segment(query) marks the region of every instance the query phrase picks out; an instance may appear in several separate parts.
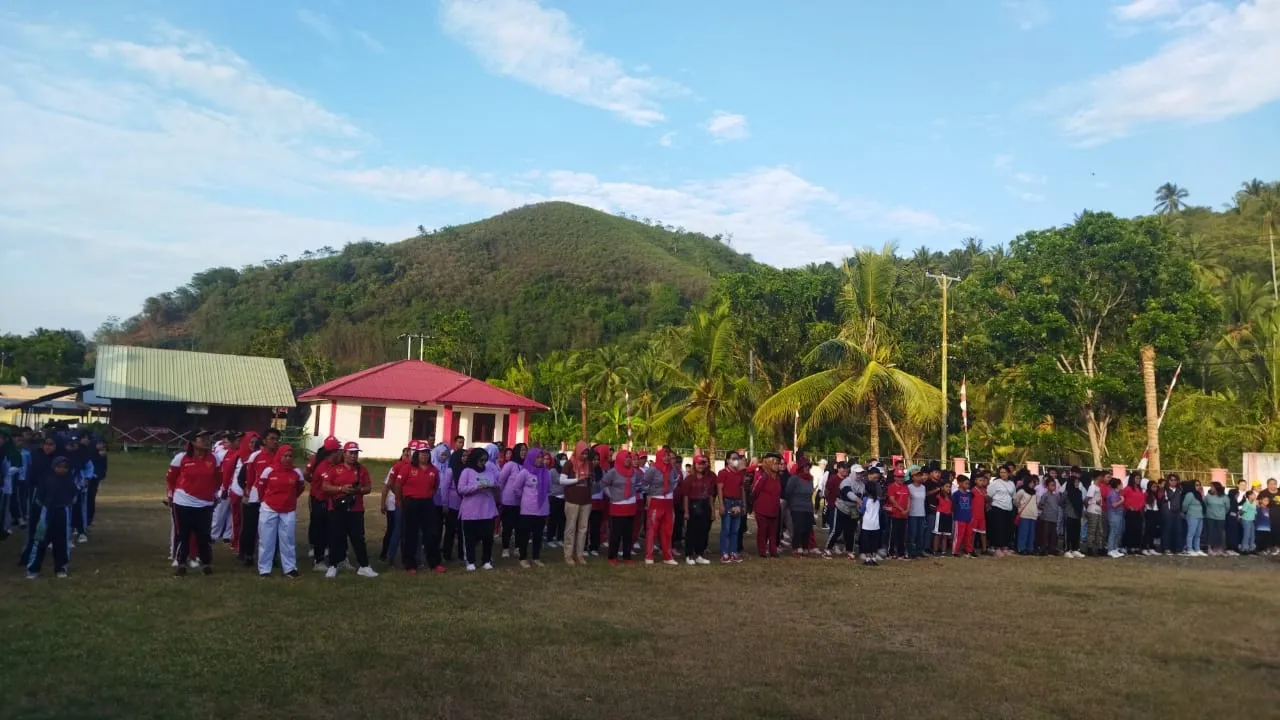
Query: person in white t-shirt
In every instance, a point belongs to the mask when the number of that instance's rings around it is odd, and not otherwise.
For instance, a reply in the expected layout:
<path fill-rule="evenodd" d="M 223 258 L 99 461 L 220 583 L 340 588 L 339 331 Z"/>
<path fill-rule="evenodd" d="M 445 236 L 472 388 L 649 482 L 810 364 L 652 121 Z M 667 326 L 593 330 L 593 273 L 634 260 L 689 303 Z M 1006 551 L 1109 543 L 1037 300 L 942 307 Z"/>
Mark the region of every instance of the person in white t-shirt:
<path fill-rule="evenodd" d="M 1009 476 L 1007 468 L 1001 467 L 998 471 L 998 476 L 990 481 L 987 492 L 990 507 L 988 517 L 989 537 L 995 556 L 1002 557 L 1011 554 L 1014 538 L 1014 497 L 1017 491 L 1016 486 Z"/>

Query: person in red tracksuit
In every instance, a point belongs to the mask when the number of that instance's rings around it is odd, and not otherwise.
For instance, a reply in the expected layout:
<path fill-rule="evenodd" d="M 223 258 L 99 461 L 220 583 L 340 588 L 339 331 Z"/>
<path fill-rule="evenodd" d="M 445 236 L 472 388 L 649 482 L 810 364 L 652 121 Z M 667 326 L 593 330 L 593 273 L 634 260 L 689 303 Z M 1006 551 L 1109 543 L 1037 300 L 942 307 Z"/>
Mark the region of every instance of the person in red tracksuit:
<path fill-rule="evenodd" d="M 243 489 L 244 506 L 242 510 L 241 533 L 238 558 L 247 565 L 254 567 L 257 547 L 259 516 L 261 505 L 261 500 L 257 482 L 266 470 L 275 464 L 279 447 L 280 431 L 274 428 L 268 428 L 262 435 L 262 447 L 240 461 L 241 471 L 237 471 L 237 479 Z"/>
<path fill-rule="evenodd" d="M 777 539 L 778 525 L 781 508 L 781 499 L 782 487 L 779 470 L 782 459 L 778 453 L 771 452 L 764 455 L 752 481 L 753 512 L 757 525 L 757 546 L 760 557 L 779 557 Z"/>
<path fill-rule="evenodd" d="M 224 456 L 220 470 L 222 474 L 222 487 L 224 495 L 230 498 L 229 502 L 232 525 L 230 542 L 233 551 L 239 554 L 239 548 L 242 518 L 242 511 L 240 499 L 233 491 L 236 477 L 236 471 L 241 461 L 247 459 L 252 452 L 256 449 L 255 444 L 259 436 L 256 432 L 250 431 L 244 434 L 235 448 L 231 450 Z"/>
<path fill-rule="evenodd" d="M 184 452 L 175 457 L 171 466 L 177 470 L 174 474 L 172 502 L 177 520 L 177 533 L 178 543 L 175 576 L 182 577 L 187 574 L 187 565 L 193 536 L 204 574 L 211 574 L 212 550 L 210 536 L 213 510 L 221 484 L 221 478 L 216 461 L 209 450 L 209 433 L 198 433 Z"/>
<path fill-rule="evenodd" d="M 393 470 L 391 484 L 399 499 L 398 507 L 399 519 L 402 524 L 402 561 L 409 575 L 416 574 L 424 547 L 427 568 L 437 573 L 445 573 L 445 567 L 441 561 L 439 520 L 435 510 L 434 497 L 440 482 L 439 471 L 430 461 L 430 448 L 419 445 L 410 462 Z"/>
<path fill-rule="evenodd" d="M 672 550 L 672 539 L 674 528 L 674 511 L 675 495 L 681 481 L 680 457 L 664 446 L 656 452 L 654 464 L 644 473 L 645 493 L 647 497 L 647 532 L 645 542 L 645 564 L 654 564 L 653 551 L 655 542 L 660 545 L 664 564 L 676 565 Z"/>
<path fill-rule="evenodd" d="M 324 440 L 320 449 L 314 456 L 304 472 L 304 476 L 309 485 L 309 513 L 308 540 L 311 547 L 309 554 L 313 559 L 313 571 L 323 572 L 327 570 L 326 554 L 328 537 L 327 498 L 322 488 L 321 477 L 331 463 L 342 461 L 341 443 L 336 437 L 330 436 Z"/>
<path fill-rule="evenodd" d="M 367 469 L 359 462 L 360 446 L 354 442 L 347 442 L 344 446 L 343 463 L 331 464 L 321 477 L 322 487 L 328 498 L 328 513 L 330 534 L 328 547 L 330 563 L 325 574 L 326 578 L 336 578 L 341 567 L 352 567 L 346 561 L 347 544 L 350 542 L 359 566 L 356 572 L 360 577 L 374 578 L 379 576 L 369 565 L 365 534 L 364 497 L 372 491 L 372 481 Z"/>

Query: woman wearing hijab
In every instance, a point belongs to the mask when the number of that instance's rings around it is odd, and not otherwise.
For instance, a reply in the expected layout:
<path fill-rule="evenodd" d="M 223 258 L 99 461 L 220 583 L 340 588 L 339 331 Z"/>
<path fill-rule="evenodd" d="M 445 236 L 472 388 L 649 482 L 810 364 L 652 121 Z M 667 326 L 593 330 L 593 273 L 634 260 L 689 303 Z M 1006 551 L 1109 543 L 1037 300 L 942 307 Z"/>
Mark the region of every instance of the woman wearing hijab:
<path fill-rule="evenodd" d="M 564 453 L 560 453 L 548 461 L 548 468 L 550 475 L 550 510 L 547 521 L 546 532 L 546 546 L 550 548 L 557 548 L 563 545 L 565 518 L 564 486 L 561 482 L 561 477 L 566 473 L 572 472 L 568 461 L 568 456 Z"/>
<path fill-rule="evenodd" d="M 510 451 L 510 458 L 501 465 L 497 484 L 500 488 L 501 514 L 502 558 L 510 557 L 511 543 L 516 530 L 520 523 L 521 509 L 521 499 L 524 482 L 520 476 L 526 471 L 524 465 L 528 452 L 527 445 L 519 442 Z"/>
<path fill-rule="evenodd" d="M 444 561 L 449 562 L 453 561 L 455 550 L 459 562 L 465 565 L 465 555 L 461 532 L 459 512 L 462 498 L 458 491 L 458 479 L 460 471 L 455 474 L 452 459 L 453 450 L 442 443 L 433 450 L 435 464 L 440 476 L 440 487 L 437 493 L 437 502 L 443 501 L 443 537 L 441 546 Z"/>
<path fill-rule="evenodd" d="M 491 444 L 482 449 L 474 448 L 466 455 L 464 467 L 458 480 L 458 491 L 461 496 L 460 514 L 462 539 L 467 572 L 476 571 L 476 543 L 481 545 L 483 570 L 493 570 L 492 557 L 494 537 L 494 520 L 498 514 L 497 502 L 500 491 L 497 485 L 498 470 L 495 462 L 489 462 L 490 452 L 496 457 L 498 448 Z"/>
<path fill-rule="evenodd" d="M 567 564 L 586 565 L 587 537 L 593 511 L 592 487 L 595 481 L 587 443 L 580 440 L 576 445 L 572 459 L 565 464 L 565 472 L 561 473 L 560 482 L 564 487 L 565 504 L 564 557 Z"/>
<path fill-rule="evenodd" d="M 588 544 L 591 556 L 597 556 L 601 547 L 608 547 L 608 535 L 609 498 L 601 484 L 604 474 L 612 468 L 612 458 L 610 446 L 606 444 L 596 444 L 588 454 L 593 466 L 594 483 L 592 487 L 592 510 L 589 522 L 589 533 Z"/>
<path fill-rule="evenodd" d="M 212 553 L 210 536 L 213 507 L 221 485 L 221 477 L 215 460 L 209 450 L 209 434 L 203 432 L 196 435 L 188 445 L 186 450 L 175 457 L 171 464 L 171 469 L 175 470 L 174 486 L 172 502 L 177 520 L 177 547 L 175 577 L 186 576 L 193 537 L 204 574 L 211 574 Z"/>
<path fill-rule="evenodd" d="M 327 513 L 330 531 L 328 549 L 330 563 L 325 574 L 325 578 L 336 578 L 340 567 L 346 562 L 347 545 L 349 540 L 359 564 L 357 575 L 361 577 L 374 578 L 379 575 L 369 565 L 365 535 L 364 496 L 372 492 L 372 483 L 368 470 L 359 462 L 360 446 L 354 442 L 347 442 L 344 446 L 343 463 L 331 465 L 322 475 L 322 485 L 328 500 Z"/>
<path fill-rule="evenodd" d="M 653 551 L 655 543 L 660 544 L 663 564 L 676 565 L 672 550 L 674 527 L 674 513 L 675 493 L 681 482 L 680 458 L 667 447 L 659 448 L 655 456 L 654 465 L 644 475 L 645 483 L 644 487 L 647 498 L 647 533 L 645 537 L 645 564 L 654 564 Z"/>
<path fill-rule="evenodd" d="M 307 487 L 302 470 L 295 466 L 293 448 L 286 444 L 279 447 L 275 463 L 265 469 L 256 481 L 261 499 L 258 530 L 257 565 L 259 576 L 265 578 L 270 577 L 275 557 L 278 551 L 283 573 L 290 578 L 299 578 L 296 559 L 296 511 L 299 498 Z"/>
<path fill-rule="evenodd" d="M 439 471 L 430 461 L 430 451 L 420 446 L 414 453 L 409 465 L 392 477 L 392 488 L 399 499 L 399 512 L 403 525 L 403 564 L 410 575 L 416 574 L 424 547 L 427 568 L 437 573 L 446 572 L 440 555 L 438 517 L 435 501 L 439 486 Z"/>
<path fill-rule="evenodd" d="M 71 510 L 77 490 L 72 474 L 71 464 L 65 456 L 58 456 L 33 479 L 34 492 L 33 513 L 30 524 L 32 541 L 22 559 L 27 571 L 26 580 L 38 579 L 47 545 L 52 545 L 56 577 L 66 579 L 70 545 L 69 528 Z"/>
<path fill-rule="evenodd" d="M 521 567 L 530 568 L 528 546 L 532 542 L 532 564 L 540 567 L 544 565 L 540 559 L 546 520 L 550 510 L 551 471 L 546 464 L 552 459 L 550 455 L 538 448 L 527 450 L 522 471 L 507 481 L 521 483 L 520 512 L 515 537 Z"/>
<path fill-rule="evenodd" d="M 635 472 L 631 451 L 621 450 L 615 456 L 613 469 L 603 476 L 601 483 L 609 502 L 609 562 L 613 565 L 618 565 L 618 553 L 621 548 L 624 564 L 633 565 L 631 536 L 637 509 L 637 493 L 641 480 Z"/>

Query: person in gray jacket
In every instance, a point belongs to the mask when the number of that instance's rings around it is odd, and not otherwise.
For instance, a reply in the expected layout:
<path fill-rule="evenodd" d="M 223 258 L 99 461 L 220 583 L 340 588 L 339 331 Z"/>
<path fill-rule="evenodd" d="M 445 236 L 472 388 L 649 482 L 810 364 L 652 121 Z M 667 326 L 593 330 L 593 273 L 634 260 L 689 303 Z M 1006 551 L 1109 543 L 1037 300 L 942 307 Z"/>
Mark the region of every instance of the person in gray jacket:
<path fill-rule="evenodd" d="M 792 540 L 793 554 L 802 556 L 815 549 L 812 541 L 814 520 L 813 496 L 814 492 L 814 482 L 806 467 L 804 471 L 793 474 L 787 479 L 782 496 L 791 514 L 793 531 Z"/>
<path fill-rule="evenodd" d="M 1045 492 L 1036 500 L 1038 504 L 1037 535 L 1037 549 L 1039 555 L 1058 555 L 1058 525 L 1063 516 L 1062 503 L 1062 496 L 1057 491 L 1057 482 L 1052 478 L 1048 478 L 1045 483 Z"/>

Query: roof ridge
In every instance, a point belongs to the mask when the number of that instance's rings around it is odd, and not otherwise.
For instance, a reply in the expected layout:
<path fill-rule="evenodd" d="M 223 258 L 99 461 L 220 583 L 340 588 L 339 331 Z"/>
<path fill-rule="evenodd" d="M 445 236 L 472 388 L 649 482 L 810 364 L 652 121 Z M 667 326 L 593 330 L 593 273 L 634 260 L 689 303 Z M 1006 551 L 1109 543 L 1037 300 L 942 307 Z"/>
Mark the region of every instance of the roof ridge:
<path fill-rule="evenodd" d="M 391 366 L 406 362 L 408 360 L 396 360 L 383 363 L 327 382 L 307 391 L 308 394 L 323 387 L 326 392 L 343 387 L 352 382 L 357 381 L 381 372 L 387 369 Z"/>

